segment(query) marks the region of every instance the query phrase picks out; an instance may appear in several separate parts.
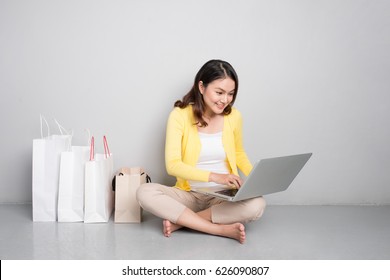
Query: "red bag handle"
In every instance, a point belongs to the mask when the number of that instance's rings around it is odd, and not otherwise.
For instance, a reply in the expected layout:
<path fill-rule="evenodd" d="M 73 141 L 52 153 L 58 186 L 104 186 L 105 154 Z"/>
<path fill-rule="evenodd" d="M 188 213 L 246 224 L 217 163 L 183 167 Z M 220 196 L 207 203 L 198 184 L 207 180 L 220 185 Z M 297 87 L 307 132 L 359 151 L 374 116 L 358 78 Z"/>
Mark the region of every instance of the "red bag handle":
<path fill-rule="evenodd" d="M 94 159 L 94 138 L 92 135 L 91 139 L 90 148 L 90 161 L 93 161 Z"/>
<path fill-rule="evenodd" d="M 103 142 L 104 146 L 105 156 L 107 159 L 110 155 L 110 152 L 107 141 L 106 136 L 103 136 Z"/>
<path fill-rule="evenodd" d="M 107 141 L 106 136 L 103 136 L 103 140 L 104 150 L 105 158 L 108 158 L 110 156 L 110 152 Z M 94 142 L 94 138 L 92 135 L 91 139 L 90 148 L 90 161 L 93 161 L 94 159 L 94 153 L 95 155 L 94 149 L 95 145 Z"/>

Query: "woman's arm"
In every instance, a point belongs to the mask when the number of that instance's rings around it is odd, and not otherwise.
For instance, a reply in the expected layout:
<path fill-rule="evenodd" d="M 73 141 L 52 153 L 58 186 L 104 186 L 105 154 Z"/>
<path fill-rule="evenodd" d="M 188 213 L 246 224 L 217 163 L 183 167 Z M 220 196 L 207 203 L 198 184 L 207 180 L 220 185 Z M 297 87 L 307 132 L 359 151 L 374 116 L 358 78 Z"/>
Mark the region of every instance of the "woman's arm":
<path fill-rule="evenodd" d="M 188 121 L 185 118 L 179 111 L 175 109 L 170 113 L 167 124 L 166 136 L 165 153 L 165 160 L 167 172 L 171 175 L 177 177 L 187 180 L 192 180 L 208 182 L 210 173 L 211 172 L 207 171 L 201 170 L 195 167 L 185 163 L 182 158 L 182 142 L 185 130 L 185 126 L 188 125 Z"/>
<path fill-rule="evenodd" d="M 235 124 L 236 124 L 234 131 L 235 150 L 236 154 L 236 163 L 238 168 L 247 176 L 248 176 L 251 171 L 253 167 L 248 157 L 244 148 L 243 141 L 243 128 L 242 130 L 243 124 L 242 118 L 240 112 L 236 110 L 237 116 Z"/>

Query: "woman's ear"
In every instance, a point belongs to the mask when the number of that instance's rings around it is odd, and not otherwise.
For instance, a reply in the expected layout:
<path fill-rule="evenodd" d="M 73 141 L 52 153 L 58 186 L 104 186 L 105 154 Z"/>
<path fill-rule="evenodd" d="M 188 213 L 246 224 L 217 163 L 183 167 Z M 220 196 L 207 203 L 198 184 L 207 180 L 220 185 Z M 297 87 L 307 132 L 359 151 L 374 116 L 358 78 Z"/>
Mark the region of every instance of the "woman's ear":
<path fill-rule="evenodd" d="M 199 91 L 202 95 L 203 93 L 205 88 L 203 82 L 204 81 L 199 81 L 198 85 Z"/>

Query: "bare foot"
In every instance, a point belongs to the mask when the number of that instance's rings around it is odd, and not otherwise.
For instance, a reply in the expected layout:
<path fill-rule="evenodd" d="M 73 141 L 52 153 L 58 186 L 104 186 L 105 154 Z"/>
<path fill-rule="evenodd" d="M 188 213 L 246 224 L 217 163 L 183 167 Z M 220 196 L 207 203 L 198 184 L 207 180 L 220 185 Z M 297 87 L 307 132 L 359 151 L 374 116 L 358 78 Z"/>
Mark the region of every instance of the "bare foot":
<path fill-rule="evenodd" d="M 221 226 L 223 227 L 223 231 L 221 235 L 231 238 L 235 239 L 241 243 L 242 244 L 244 243 L 246 238 L 245 229 L 244 225 L 240 223 L 234 223 L 236 224 L 225 225 Z"/>
<path fill-rule="evenodd" d="M 173 232 L 181 228 L 183 226 L 180 226 L 171 222 L 168 220 L 163 220 L 163 233 L 165 237 L 170 237 L 172 232 Z"/>
<path fill-rule="evenodd" d="M 167 220 L 163 220 L 163 233 L 165 237 L 170 237 L 171 233 L 172 233 L 171 228 L 171 222 Z"/>

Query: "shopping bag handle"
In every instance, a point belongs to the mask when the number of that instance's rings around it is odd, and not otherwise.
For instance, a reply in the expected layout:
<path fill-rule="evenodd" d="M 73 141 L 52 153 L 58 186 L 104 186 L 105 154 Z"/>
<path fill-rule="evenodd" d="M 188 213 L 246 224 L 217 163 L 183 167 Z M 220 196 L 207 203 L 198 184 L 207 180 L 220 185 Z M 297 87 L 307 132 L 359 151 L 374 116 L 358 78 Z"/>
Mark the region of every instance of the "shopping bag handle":
<path fill-rule="evenodd" d="M 41 113 L 40 115 L 40 122 L 41 134 L 41 138 L 44 138 L 43 133 L 43 121 L 45 122 L 47 129 L 48 136 L 50 136 L 50 128 L 46 119 Z"/>
<path fill-rule="evenodd" d="M 151 183 L 151 178 L 147 173 L 146 176 L 146 183 Z M 145 172 L 142 172 L 141 175 L 145 174 Z"/>
<path fill-rule="evenodd" d="M 94 136 L 91 137 L 90 146 L 90 161 L 92 161 L 94 160 L 95 150 L 95 145 Z M 104 151 L 105 157 L 106 158 L 108 158 L 110 156 L 110 152 L 107 141 L 106 136 L 103 136 Z"/>
<path fill-rule="evenodd" d="M 90 161 L 93 161 L 94 159 L 94 138 L 92 135 L 90 143 Z"/>
<path fill-rule="evenodd" d="M 112 190 L 115 191 L 116 191 L 116 177 L 115 175 L 112 180 Z M 146 183 L 151 183 L 152 181 L 151 182 L 151 178 L 147 173 L 146 176 Z M 125 174 L 121 172 L 116 176 L 122 176 L 126 175 Z M 145 172 L 143 172 L 140 174 L 141 176 L 145 174 Z"/>
<path fill-rule="evenodd" d="M 73 130 L 71 130 L 71 133 L 67 130 L 60 124 L 59 123 L 56 119 L 54 119 L 55 123 L 56 123 L 61 134 L 62 135 L 69 135 L 73 136 Z"/>
<path fill-rule="evenodd" d="M 41 134 L 41 138 L 44 138 L 43 133 L 43 122 L 45 123 L 47 130 L 47 137 L 50 136 L 50 127 L 45 117 L 41 114 L 40 115 L 40 124 Z M 55 118 L 54 121 L 58 127 L 59 131 L 60 131 L 61 135 L 70 135 L 72 138 L 73 136 L 73 130 L 67 131 Z"/>
<path fill-rule="evenodd" d="M 106 136 L 103 136 L 103 142 L 104 146 L 105 158 L 108 158 L 110 156 L 110 152 L 107 141 Z"/>

